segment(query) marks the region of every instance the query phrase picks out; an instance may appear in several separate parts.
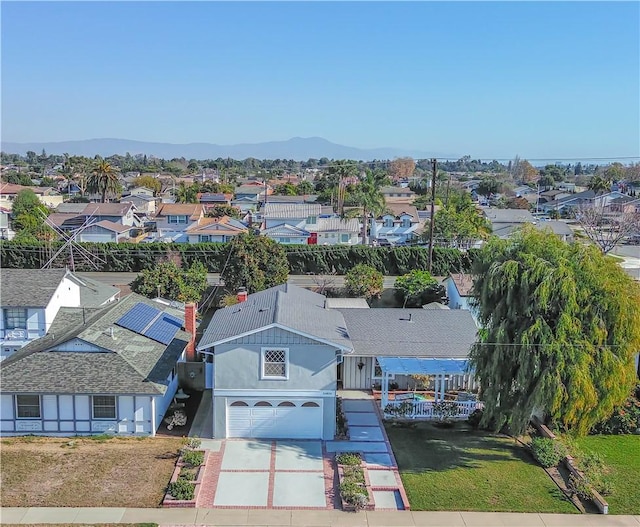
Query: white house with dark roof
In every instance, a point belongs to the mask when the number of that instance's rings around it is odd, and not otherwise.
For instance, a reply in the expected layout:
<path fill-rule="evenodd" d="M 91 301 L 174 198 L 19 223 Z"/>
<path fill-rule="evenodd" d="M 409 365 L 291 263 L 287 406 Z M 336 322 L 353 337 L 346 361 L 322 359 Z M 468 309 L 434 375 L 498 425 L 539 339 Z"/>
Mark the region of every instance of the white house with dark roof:
<path fill-rule="evenodd" d="M 46 336 L 30 343 L 11 357 L 0 363 L 0 434 L 6 436 L 30 434 L 56 436 L 110 434 L 151 436 L 155 434 L 177 390 L 176 366 L 192 350 L 195 331 L 195 305 L 187 306 L 186 315 L 177 310 L 132 293 L 123 299 L 100 308 L 64 308 L 60 310 Z"/>
<path fill-rule="evenodd" d="M 28 343 L 45 335 L 49 330 L 59 310 L 63 307 L 80 307 L 91 308 L 107 304 L 119 298 L 120 289 L 86 278 L 77 276 L 66 269 L 1 269 L 0 278 L 2 286 L 0 290 L 0 308 L 2 312 L 0 318 L 0 360 L 3 360 L 16 352 Z"/>
<path fill-rule="evenodd" d="M 412 240 L 420 233 L 422 225 L 420 219 L 417 208 L 413 205 L 398 203 L 387 203 L 385 212 L 376 218 L 371 220 L 370 232 L 372 240 L 378 240 L 385 239 L 392 243 L 404 243 Z"/>
<path fill-rule="evenodd" d="M 476 336 L 477 328 L 470 312 L 461 310 L 392 309 L 348 307 L 344 308 L 328 307 L 325 296 L 288 284 L 284 284 L 251 295 L 237 305 L 219 309 L 213 316 L 197 348 L 206 362 L 214 364 L 207 384 L 212 387 L 213 407 L 213 437 L 230 437 L 332 439 L 335 433 L 336 392 L 339 382 L 344 389 L 370 389 L 377 381 L 388 387 L 391 378 L 407 387 L 411 371 L 398 372 L 399 365 L 388 363 L 392 359 L 406 359 L 432 370 L 440 398 L 444 396 L 444 388 L 453 386 L 454 375 L 468 383 L 471 376 L 465 372 L 467 357 Z M 396 368 L 391 374 L 386 368 Z"/>
<path fill-rule="evenodd" d="M 206 217 L 201 219 L 196 223 L 191 225 L 186 230 L 189 243 L 218 242 L 228 242 L 240 234 L 248 232 L 247 226 L 240 221 L 227 216 L 216 218 Z"/>

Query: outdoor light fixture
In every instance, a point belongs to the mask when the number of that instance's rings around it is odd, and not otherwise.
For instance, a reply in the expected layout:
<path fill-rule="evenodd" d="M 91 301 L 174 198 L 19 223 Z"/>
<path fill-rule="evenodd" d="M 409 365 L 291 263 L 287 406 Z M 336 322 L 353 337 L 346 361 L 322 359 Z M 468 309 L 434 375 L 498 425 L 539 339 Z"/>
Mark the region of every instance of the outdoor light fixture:
<path fill-rule="evenodd" d="M 361 368 L 363 368 L 365 364 L 361 361 L 357 364 L 358 369 L 361 370 L 363 369 Z"/>

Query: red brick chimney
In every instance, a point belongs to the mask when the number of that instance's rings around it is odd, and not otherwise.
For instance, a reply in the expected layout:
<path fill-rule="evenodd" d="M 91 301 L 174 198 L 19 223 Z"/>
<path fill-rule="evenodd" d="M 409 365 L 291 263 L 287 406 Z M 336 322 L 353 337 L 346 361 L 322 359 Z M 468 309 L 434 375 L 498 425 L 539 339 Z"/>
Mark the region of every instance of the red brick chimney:
<path fill-rule="evenodd" d="M 186 362 L 195 362 L 196 360 L 195 344 L 196 334 L 196 317 L 197 307 L 195 303 L 189 303 L 185 305 L 185 331 L 191 334 L 191 338 L 186 347 Z"/>
<path fill-rule="evenodd" d="M 237 299 L 239 303 L 243 302 L 247 300 L 248 294 L 245 287 L 240 287 L 237 293 Z"/>

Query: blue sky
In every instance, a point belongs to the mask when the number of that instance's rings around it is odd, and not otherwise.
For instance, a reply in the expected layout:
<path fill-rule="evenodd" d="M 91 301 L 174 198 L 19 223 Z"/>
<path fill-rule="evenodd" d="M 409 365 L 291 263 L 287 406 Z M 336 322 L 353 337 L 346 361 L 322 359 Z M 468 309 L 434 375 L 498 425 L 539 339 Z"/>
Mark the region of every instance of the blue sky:
<path fill-rule="evenodd" d="M 640 4 L 636 2 L 405 2 L 257 2 L 65 2 L 2 2 L 2 139 L 9 142 L 56 141 L 109 137 L 176 143 L 205 142 L 228 144 L 317 136 L 339 143 L 364 148 L 387 146 L 485 158 L 555 158 L 640 156 Z"/>

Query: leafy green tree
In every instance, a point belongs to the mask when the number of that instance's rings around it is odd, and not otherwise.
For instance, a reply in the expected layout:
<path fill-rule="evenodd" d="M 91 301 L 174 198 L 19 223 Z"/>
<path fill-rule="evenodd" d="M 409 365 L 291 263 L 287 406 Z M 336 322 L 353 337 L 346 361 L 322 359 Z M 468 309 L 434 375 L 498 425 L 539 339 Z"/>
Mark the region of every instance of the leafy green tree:
<path fill-rule="evenodd" d="M 305 180 L 300 182 L 297 186 L 297 194 L 300 195 L 305 195 L 312 194 L 314 191 L 314 187 L 312 183 L 309 181 Z"/>
<path fill-rule="evenodd" d="M 13 202 L 12 207 L 13 227 L 16 232 L 16 241 L 31 242 L 39 240 L 50 240 L 54 238 L 54 233 L 52 229 L 46 225 L 45 220 L 49 213 L 49 209 L 41 202 L 36 194 L 30 189 L 22 189 L 16 196 Z"/>
<path fill-rule="evenodd" d="M 558 423 L 563 429 L 579 435 L 587 433 L 593 426 L 610 416 L 614 408 L 625 400 L 635 380 L 634 356 L 640 348 L 640 288 L 617 263 L 601 254 L 596 247 L 579 244 L 567 244 L 550 232 L 542 232 L 528 226 L 508 240 L 492 239 L 478 252 L 474 264 L 474 290 L 480 322 L 484 328 L 471 353 L 471 361 L 482 390 L 482 397 L 485 402 L 484 424 L 494 423 L 496 429 L 507 423 L 514 434 L 525 429 L 533 412 L 543 412 L 549 421 Z"/>
<path fill-rule="evenodd" d="M 89 175 L 87 179 L 87 190 L 93 193 L 97 193 L 101 195 L 101 202 L 106 203 L 107 195 L 114 196 L 120 192 L 120 186 L 116 169 L 110 163 L 103 159 L 98 158 L 95 163 L 93 170 Z"/>
<path fill-rule="evenodd" d="M 551 179 L 555 182 L 559 182 L 563 180 L 565 176 L 565 170 L 560 166 L 552 164 L 547 164 L 544 168 L 540 170 L 540 175 L 542 178 L 547 177 Z"/>
<path fill-rule="evenodd" d="M 135 186 L 141 187 L 145 187 L 153 191 L 155 197 L 160 193 L 162 188 L 162 184 L 160 180 L 150 175 L 143 175 L 135 178 L 133 182 Z"/>
<path fill-rule="evenodd" d="M 478 194 L 486 196 L 497 193 L 500 187 L 500 184 L 496 177 L 492 176 L 486 176 L 482 178 L 482 179 L 477 189 Z"/>
<path fill-rule="evenodd" d="M 434 301 L 442 303 L 445 295 L 444 288 L 427 270 L 413 270 L 408 273 L 397 278 L 394 284 L 394 288 L 399 291 L 404 300 L 403 307 L 404 309 L 410 300 L 417 303 L 428 303 Z M 422 300 L 425 296 L 429 297 L 426 301 Z"/>
<path fill-rule="evenodd" d="M 474 241 L 486 239 L 491 231 L 490 225 L 485 217 L 481 216 L 468 193 L 452 195 L 448 205 L 437 211 L 434 218 L 434 238 L 438 245 L 460 247 L 465 247 Z M 423 239 L 428 240 L 428 232 L 424 232 Z"/>
<path fill-rule="evenodd" d="M 298 194 L 297 187 L 291 183 L 287 182 L 286 183 L 275 186 L 275 194 L 279 195 L 288 196 L 294 196 Z"/>
<path fill-rule="evenodd" d="M 383 289 L 383 276 L 381 272 L 370 266 L 363 264 L 358 264 L 349 270 L 345 276 L 345 286 L 348 293 L 360 297 L 368 299 L 381 296 Z"/>
<path fill-rule="evenodd" d="M 183 271 L 174 261 L 166 261 L 158 264 L 153 268 L 143 270 L 131 284 L 132 291 L 151 298 L 162 297 L 183 302 L 198 302 L 208 286 L 207 279 L 207 271 L 204 265 L 197 261 L 189 268 Z"/>
<path fill-rule="evenodd" d="M 189 185 L 185 184 L 185 182 L 180 182 L 175 195 L 176 202 L 181 203 L 197 203 L 198 200 L 197 195 L 199 191 L 199 186 L 195 184 Z"/>
<path fill-rule="evenodd" d="M 226 287 L 233 293 L 244 286 L 249 294 L 269 288 L 286 282 L 288 278 L 289 268 L 286 254 L 282 246 L 273 240 L 264 236 L 249 234 L 242 234 L 237 236 L 229 243 L 230 253 L 226 264 L 221 275 Z"/>
<path fill-rule="evenodd" d="M 31 179 L 28 174 L 15 172 L 11 172 L 3 176 L 3 179 L 9 183 L 25 186 L 33 186 L 33 183 Z"/>
<path fill-rule="evenodd" d="M 209 209 L 206 215 L 207 217 L 220 218 L 218 217 L 228 216 L 235 219 L 241 219 L 242 214 L 238 208 L 228 205 L 217 205 L 210 208 Z"/>

